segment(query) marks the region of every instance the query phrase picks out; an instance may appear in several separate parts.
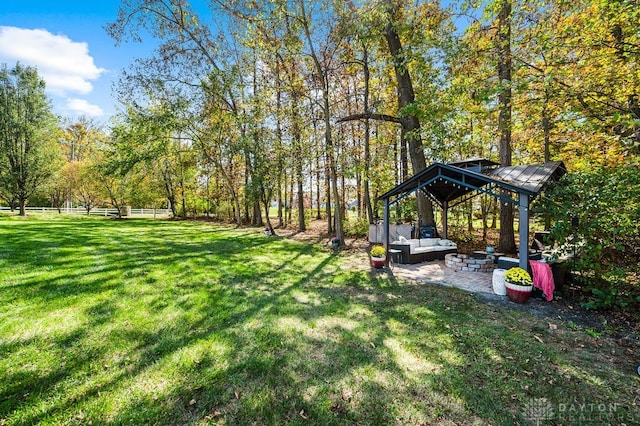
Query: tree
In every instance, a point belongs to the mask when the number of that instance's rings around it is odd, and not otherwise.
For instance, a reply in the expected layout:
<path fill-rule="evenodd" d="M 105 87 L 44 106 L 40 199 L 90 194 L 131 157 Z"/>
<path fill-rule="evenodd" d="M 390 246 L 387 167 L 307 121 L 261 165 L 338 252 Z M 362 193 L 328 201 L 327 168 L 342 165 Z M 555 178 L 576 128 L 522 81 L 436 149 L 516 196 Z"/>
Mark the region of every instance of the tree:
<path fill-rule="evenodd" d="M 401 124 L 400 141 L 400 177 L 403 181 L 409 177 L 408 159 L 410 159 L 412 171 L 416 173 L 425 168 L 427 163 L 422 137 L 424 131 L 421 126 L 421 120 L 434 121 L 435 109 L 423 107 L 436 104 L 438 97 L 427 87 L 420 87 L 417 92 L 414 88 L 414 75 L 424 74 L 426 83 L 430 85 L 438 71 L 432 64 L 435 60 L 432 51 L 437 48 L 436 35 L 446 29 L 447 17 L 436 4 L 415 4 L 411 10 L 405 2 L 397 0 L 386 0 L 362 6 L 358 12 L 356 20 L 369 26 L 369 31 L 383 40 L 390 59 L 377 57 L 383 67 L 390 62 L 395 77 L 397 114 L 393 115 L 379 113 L 368 110 L 341 118 L 339 122 L 354 120 L 366 120 L 373 119 L 397 123 Z M 422 223 L 434 225 L 433 205 L 421 192 L 417 194 L 419 215 Z M 430 146 L 438 146 L 439 140 L 432 140 Z M 385 51 L 380 45 L 379 52 Z M 369 73 L 369 69 L 365 69 L 365 74 Z"/>
<path fill-rule="evenodd" d="M 402 130 L 401 135 L 401 142 L 403 146 L 408 146 L 413 172 L 416 173 L 426 168 L 426 160 L 420 134 L 420 121 L 417 115 L 411 110 L 415 103 L 415 94 L 407 62 L 407 58 L 397 28 L 398 5 L 389 0 L 385 3 L 388 19 L 384 28 L 384 35 L 391 55 L 397 82 L 398 100 Z M 418 210 L 424 225 L 435 225 L 432 203 L 419 191 L 418 195 Z"/>
<path fill-rule="evenodd" d="M 512 162 L 511 134 L 512 126 L 512 103 L 512 80 L 511 23 L 512 9 L 511 0 L 500 0 L 498 7 L 496 45 L 498 65 L 497 63 L 499 85 L 498 94 L 499 113 L 498 120 L 498 128 L 500 133 L 499 152 L 501 167 L 510 166 Z M 516 252 L 514 229 L 513 208 L 512 203 L 503 203 L 500 210 L 500 227 L 499 250 L 509 253 Z M 527 244 L 526 240 L 520 244 Z"/>
<path fill-rule="evenodd" d="M 86 160 L 69 163 L 64 167 L 63 172 L 65 179 L 68 183 L 72 195 L 84 208 L 87 214 L 90 214 L 91 210 L 102 202 L 101 191 L 101 184 L 96 164 L 105 161 L 102 157 L 101 159 Z"/>
<path fill-rule="evenodd" d="M 52 176 L 61 163 L 61 152 L 56 141 L 55 118 L 51 110 L 45 91 L 45 82 L 39 77 L 36 69 L 18 64 L 9 71 L 5 63 L 0 71 L 0 186 L 11 199 L 15 199 L 19 207 L 19 215 L 26 216 L 25 207 L 30 196 Z"/>

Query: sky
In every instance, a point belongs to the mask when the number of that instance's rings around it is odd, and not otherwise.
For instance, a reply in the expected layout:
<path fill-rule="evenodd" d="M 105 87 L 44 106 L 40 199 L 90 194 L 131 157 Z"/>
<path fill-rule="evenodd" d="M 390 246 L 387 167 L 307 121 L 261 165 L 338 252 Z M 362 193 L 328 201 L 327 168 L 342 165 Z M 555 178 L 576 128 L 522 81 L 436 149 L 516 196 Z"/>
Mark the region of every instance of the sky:
<path fill-rule="evenodd" d="M 111 116 L 118 112 L 119 104 L 112 94 L 112 86 L 116 85 L 121 71 L 133 64 L 136 58 L 150 57 L 157 43 L 147 37 L 142 43 L 125 43 L 115 47 L 115 41 L 109 37 L 103 27 L 107 24 L 116 20 L 120 0 L 0 0 L 0 63 L 12 68 L 17 63 L 37 67 L 40 76 L 45 80 L 48 93 L 55 113 L 72 121 L 83 115 L 105 125 Z M 206 11 L 206 0 L 192 0 L 197 12 Z"/>
<path fill-rule="evenodd" d="M 127 68 L 136 58 L 149 56 L 154 48 L 153 42 L 148 40 L 140 44 L 127 43 L 116 47 L 115 42 L 107 34 L 103 27 L 116 19 L 119 0 L 0 0 L 0 64 L 5 64 L 11 69 L 18 63 L 37 67 L 39 75 L 45 80 L 47 93 L 52 102 L 54 112 L 71 120 L 84 116 L 105 124 L 118 110 L 118 102 L 112 95 L 112 85 L 116 84 L 121 70 Z"/>

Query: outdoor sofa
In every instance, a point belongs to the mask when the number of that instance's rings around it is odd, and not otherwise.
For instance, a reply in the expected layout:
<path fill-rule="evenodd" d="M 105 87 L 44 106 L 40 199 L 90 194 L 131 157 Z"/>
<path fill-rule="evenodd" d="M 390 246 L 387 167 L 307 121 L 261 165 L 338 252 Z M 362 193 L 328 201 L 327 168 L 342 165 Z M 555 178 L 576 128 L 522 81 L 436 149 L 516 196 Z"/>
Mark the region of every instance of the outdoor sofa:
<path fill-rule="evenodd" d="M 401 236 L 400 239 L 389 244 L 389 250 L 400 250 L 397 263 L 407 263 L 411 264 L 440 259 L 444 259 L 446 254 L 453 253 L 457 253 L 457 247 L 456 243 L 450 240 L 437 238 L 405 239 Z"/>

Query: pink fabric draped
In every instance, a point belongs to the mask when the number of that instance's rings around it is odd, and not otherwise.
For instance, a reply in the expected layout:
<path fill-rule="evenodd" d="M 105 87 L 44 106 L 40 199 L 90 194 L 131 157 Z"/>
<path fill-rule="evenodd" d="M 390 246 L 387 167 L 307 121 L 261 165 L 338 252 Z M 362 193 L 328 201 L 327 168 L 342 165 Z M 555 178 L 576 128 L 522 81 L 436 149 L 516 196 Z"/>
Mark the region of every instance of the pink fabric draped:
<path fill-rule="evenodd" d="M 533 285 L 538 288 L 542 290 L 544 294 L 547 301 L 551 301 L 553 298 L 553 293 L 555 286 L 554 282 L 553 275 L 551 268 L 547 263 L 533 260 L 529 260 L 530 265 L 533 273 Z"/>

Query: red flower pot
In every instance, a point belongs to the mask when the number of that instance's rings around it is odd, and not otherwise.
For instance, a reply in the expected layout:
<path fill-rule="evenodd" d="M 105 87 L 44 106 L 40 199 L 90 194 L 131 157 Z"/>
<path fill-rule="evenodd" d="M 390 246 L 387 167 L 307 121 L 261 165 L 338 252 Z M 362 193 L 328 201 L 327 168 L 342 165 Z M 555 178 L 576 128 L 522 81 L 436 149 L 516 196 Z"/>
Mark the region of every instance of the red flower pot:
<path fill-rule="evenodd" d="M 506 282 L 505 284 L 507 295 L 512 302 L 519 303 L 521 304 L 526 302 L 529 298 L 531 294 L 533 287 L 531 286 L 523 286 Z"/>
<path fill-rule="evenodd" d="M 377 269 L 380 269 L 384 267 L 386 259 L 384 258 L 380 258 L 372 257 L 371 260 L 372 266 Z"/>

